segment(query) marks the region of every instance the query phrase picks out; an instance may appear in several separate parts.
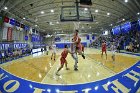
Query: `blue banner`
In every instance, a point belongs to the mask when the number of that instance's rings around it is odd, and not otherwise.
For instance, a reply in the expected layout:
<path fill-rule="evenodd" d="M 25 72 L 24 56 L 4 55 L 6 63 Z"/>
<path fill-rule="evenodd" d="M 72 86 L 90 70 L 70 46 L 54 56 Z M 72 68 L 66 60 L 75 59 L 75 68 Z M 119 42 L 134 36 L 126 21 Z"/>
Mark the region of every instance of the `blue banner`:
<path fill-rule="evenodd" d="M 0 50 L 8 50 L 9 46 L 10 48 L 10 43 L 0 43 Z"/>
<path fill-rule="evenodd" d="M 26 36 L 24 37 L 25 41 L 28 41 L 28 36 Z"/>
<path fill-rule="evenodd" d="M 15 25 L 16 21 L 14 19 L 10 19 L 10 23 L 11 25 Z"/>
<path fill-rule="evenodd" d="M 121 32 L 125 34 L 126 33 L 128 33 L 131 29 L 131 23 L 129 22 L 127 22 L 122 25 L 121 26 Z"/>
<path fill-rule="evenodd" d="M 13 46 L 14 44 L 14 49 L 17 49 L 24 48 L 28 47 L 28 44 L 26 43 L 14 43 Z"/>
<path fill-rule="evenodd" d="M 32 34 L 31 42 L 41 42 L 42 39 L 40 35 L 38 35 Z"/>
<path fill-rule="evenodd" d="M 26 43 L 0 43 L 0 50 L 8 50 L 8 48 L 12 48 L 17 49 L 24 48 L 28 47 L 28 44 Z"/>
<path fill-rule="evenodd" d="M 120 28 L 120 26 L 115 26 L 117 27 L 112 28 L 112 31 L 113 35 L 117 35 L 121 33 Z"/>
<path fill-rule="evenodd" d="M 92 40 L 96 39 L 95 38 L 95 36 L 92 36 Z"/>
<path fill-rule="evenodd" d="M 138 21 L 138 31 L 140 31 L 140 18 Z"/>
<path fill-rule="evenodd" d="M 20 22 L 16 21 L 15 24 L 17 27 L 20 27 Z"/>
<path fill-rule="evenodd" d="M 90 38 L 90 36 L 88 35 L 86 37 L 88 41 Z"/>
<path fill-rule="evenodd" d="M 60 42 L 61 40 L 61 38 L 60 37 L 56 37 L 55 40 L 55 42 Z"/>
<path fill-rule="evenodd" d="M 25 25 L 24 28 L 25 30 L 29 31 L 30 27 Z"/>

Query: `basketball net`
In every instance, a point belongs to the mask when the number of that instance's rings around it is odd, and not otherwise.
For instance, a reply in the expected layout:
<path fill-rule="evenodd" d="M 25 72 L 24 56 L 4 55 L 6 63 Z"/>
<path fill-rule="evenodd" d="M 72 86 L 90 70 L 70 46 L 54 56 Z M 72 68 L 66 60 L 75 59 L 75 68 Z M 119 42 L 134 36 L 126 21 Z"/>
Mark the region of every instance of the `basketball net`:
<path fill-rule="evenodd" d="M 79 29 L 79 24 L 81 23 L 77 22 L 73 22 L 74 24 L 74 31 Z"/>

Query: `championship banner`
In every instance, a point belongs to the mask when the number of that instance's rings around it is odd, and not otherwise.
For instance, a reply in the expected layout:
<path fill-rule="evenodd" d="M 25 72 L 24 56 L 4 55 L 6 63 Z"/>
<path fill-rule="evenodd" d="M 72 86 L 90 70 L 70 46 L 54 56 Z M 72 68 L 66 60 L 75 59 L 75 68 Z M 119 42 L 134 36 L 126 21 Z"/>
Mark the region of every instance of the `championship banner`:
<path fill-rule="evenodd" d="M 24 28 L 25 30 L 29 31 L 30 27 L 25 25 Z"/>
<path fill-rule="evenodd" d="M 23 24 L 21 24 L 21 28 L 24 28 L 25 30 L 25 25 Z"/>
<path fill-rule="evenodd" d="M 90 40 L 90 36 L 88 35 L 86 36 L 87 40 Z"/>
<path fill-rule="evenodd" d="M 92 40 L 96 39 L 95 38 L 95 36 L 92 36 Z"/>
<path fill-rule="evenodd" d="M 7 17 L 5 17 L 4 20 L 4 22 L 9 23 L 9 20 L 11 20 Z"/>
<path fill-rule="evenodd" d="M 28 37 L 27 34 L 24 38 L 25 41 L 28 41 Z"/>
<path fill-rule="evenodd" d="M 12 29 L 13 28 L 9 27 L 8 27 L 7 31 L 8 29 L 7 34 L 7 39 L 8 41 L 12 41 Z"/>
<path fill-rule="evenodd" d="M 137 28 L 138 26 L 138 31 L 140 31 L 140 18 L 138 21 L 138 25 Z"/>
<path fill-rule="evenodd" d="M 0 17 L 0 27 L 2 25 L 3 21 L 3 17 L 1 15 Z"/>
<path fill-rule="evenodd" d="M 140 86 L 140 61 L 136 63 L 136 64 L 122 72 L 108 78 L 93 82 L 90 82 L 78 84 L 66 84 L 68 85 L 61 84 L 63 85 L 57 84 L 58 85 L 52 84 L 43 84 L 36 82 L 29 81 L 11 74 L 4 70 L 5 69 L 0 68 L 0 92 L 5 93 L 67 93 L 65 92 L 74 93 L 136 93 Z"/>
<path fill-rule="evenodd" d="M 5 40 L 7 40 L 7 29 L 9 28 L 6 27 L 4 28 L 3 29 L 3 35 L 2 39 Z"/>
<path fill-rule="evenodd" d="M 17 20 L 15 24 L 17 27 L 20 27 L 20 24 Z"/>
<path fill-rule="evenodd" d="M 15 25 L 16 21 L 14 19 L 10 19 L 10 23 L 11 25 Z"/>
<path fill-rule="evenodd" d="M 16 28 L 14 26 L 12 33 L 12 40 L 17 40 L 16 37 L 18 36 L 17 33 Z"/>

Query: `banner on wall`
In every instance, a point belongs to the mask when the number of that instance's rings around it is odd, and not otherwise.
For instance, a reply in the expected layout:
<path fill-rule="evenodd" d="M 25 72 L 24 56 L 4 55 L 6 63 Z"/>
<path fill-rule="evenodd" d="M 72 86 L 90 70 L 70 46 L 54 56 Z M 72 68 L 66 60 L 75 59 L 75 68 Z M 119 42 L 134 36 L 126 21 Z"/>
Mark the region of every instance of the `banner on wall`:
<path fill-rule="evenodd" d="M 55 37 L 55 42 L 61 42 L 61 38 L 59 37 Z"/>
<path fill-rule="evenodd" d="M 7 34 L 7 39 L 8 41 L 12 41 L 12 29 L 13 28 L 9 27 L 8 27 L 7 31 L 8 29 Z"/>
<path fill-rule="evenodd" d="M 15 25 L 15 20 L 14 19 L 10 19 L 10 23 L 11 25 Z"/>
<path fill-rule="evenodd" d="M 8 50 L 8 49 L 10 46 L 10 44 L 8 43 L 0 43 L 0 50 Z"/>
<path fill-rule="evenodd" d="M 18 34 L 17 30 L 16 32 L 16 28 L 15 26 L 12 30 L 12 34 L 13 32 L 12 37 L 13 39 L 11 40 L 17 40 Z"/>
<path fill-rule="evenodd" d="M 138 31 L 140 31 L 140 18 L 138 21 L 138 25 L 137 28 L 138 26 Z"/>
<path fill-rule="evenodd" d="M 1 15 L 0 17 L 0 25 L 2 25 L 3 21 L 3 17 Z"/>
<path fill-rule="evenodd" d="M 29 33 L 30 34 L 32 34 L 32 28 L 30 26 Z"/>
<path fill-rule="evenodd" d="M 6 26 L 3 30 L 3 38 L 1 39 L 7 40 L 7 28 Z"/>
<path fill-rule="evenodd" d="M 5 17 L 4 20 L 4 22 L 9 23 L 9 20 L 11 20 L 7 17 Z"/>
<path fill-rule="evenodd" d="M 90 38 L 90 36 L 89 35 L 86 36 L 87 38 L 88 41 Z"/>
<path fill-rule="evenodd" d="M 20 27 L 20 24 L 17 20 L 15 24 L 17 27 Z"/>
<path fill-rule="evenodd" d="M 92 36 L 92 40 L 96 39 L 95 38 L 95 36 Z"/>
<path fill-rule="evenodd" d="M 25 28 L 25 25 L 23 24 L 21 24 L 21 28 Z"/>
<path fill-rule="evenodd" d="M 28 31 L 30 28 L 29 26 L 25 26 L 24 29 Z"/>
<path fill-rule="evenodd" d="M 28 41 L 28 36 L 25 36 L 24 39 L 26 41 Z"/>

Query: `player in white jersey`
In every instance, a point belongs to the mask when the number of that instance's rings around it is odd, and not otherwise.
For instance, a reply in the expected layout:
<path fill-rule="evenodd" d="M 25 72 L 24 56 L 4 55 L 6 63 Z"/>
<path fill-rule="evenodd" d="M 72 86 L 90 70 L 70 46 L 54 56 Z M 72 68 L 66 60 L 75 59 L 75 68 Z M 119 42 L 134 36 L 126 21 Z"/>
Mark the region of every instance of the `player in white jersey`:
<path fill-rule="evenodd" d="M 112 55 L 112 59 L 114 63 L 115 60 L 115 55 L 116 49 L 115 44 L 116 43 L 112 42 L 111 49 Z"/>
<path fill-rule="evenodd" d="M 49 46 L 47 44 L 46 49 L 46 53 L 48 56 L 49 50 Z"/>
<path fill-rule="evenodd" d="M 52 46 L 51 49 L 52 47 L 52 52 L 51 59 L 51 61 L 54 55 L 54 60 L 55 62 L 56 54 L 56 46 L 54 42 Z"/>
<path fill-rule="evenodd" d="M 74 70 L 77 71 L 78 71 L 78 65 L 77 67 L 78 59 L 78 58 L 76 50 L 76 46 L 73 39 L 72 38 L 71 49 L 72 56 L 75 61 Z"/>

